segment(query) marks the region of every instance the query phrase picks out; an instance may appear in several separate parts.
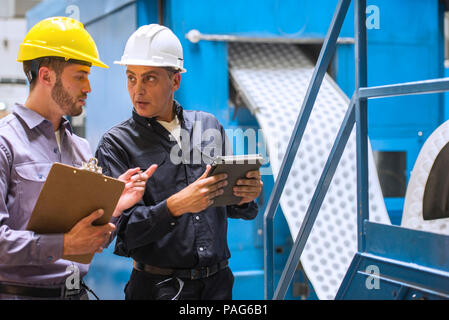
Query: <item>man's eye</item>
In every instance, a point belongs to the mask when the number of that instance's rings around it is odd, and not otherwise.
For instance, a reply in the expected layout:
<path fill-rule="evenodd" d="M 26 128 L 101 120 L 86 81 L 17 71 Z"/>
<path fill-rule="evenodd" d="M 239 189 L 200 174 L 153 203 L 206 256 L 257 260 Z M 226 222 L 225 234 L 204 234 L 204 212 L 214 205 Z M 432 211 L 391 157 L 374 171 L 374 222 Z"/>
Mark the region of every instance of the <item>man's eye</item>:
<path fill-rule="evenodd" d="M 152 82 L 156 81 L 156 78 L 153 76 L 146 76 L 144 79 L 145 82 Z"/>

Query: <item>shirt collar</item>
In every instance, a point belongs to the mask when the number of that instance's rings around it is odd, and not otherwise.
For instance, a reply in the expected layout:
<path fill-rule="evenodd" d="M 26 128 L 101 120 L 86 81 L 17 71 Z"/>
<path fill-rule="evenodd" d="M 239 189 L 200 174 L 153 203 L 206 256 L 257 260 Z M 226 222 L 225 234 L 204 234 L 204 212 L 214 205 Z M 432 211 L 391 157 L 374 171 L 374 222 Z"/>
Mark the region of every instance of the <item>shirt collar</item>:
<path fill-rule="evenodd" d="M 16 103 L 14 107 L 13 112 L 19 117 L 26 123 L 30 130 L 36 127 L 45 121 L 50 121 L 41 115 L 34 111 L 28 108 L 23 105 Z M 72 128 L 69 121 L 67 119 L 63 118 L 61 120 L 60 128 L 64 128 L 68 130 L 71 135 L 73 133 Z"/>
<path fill-rule="evenodd" d="M 70 123 L 67 119 L 63 117 L 61 120 L 61 123 L 60 128 L 64 128 L 68 130 L 71 135 L 73 134 L 73 132 L 72 127 Z"/>

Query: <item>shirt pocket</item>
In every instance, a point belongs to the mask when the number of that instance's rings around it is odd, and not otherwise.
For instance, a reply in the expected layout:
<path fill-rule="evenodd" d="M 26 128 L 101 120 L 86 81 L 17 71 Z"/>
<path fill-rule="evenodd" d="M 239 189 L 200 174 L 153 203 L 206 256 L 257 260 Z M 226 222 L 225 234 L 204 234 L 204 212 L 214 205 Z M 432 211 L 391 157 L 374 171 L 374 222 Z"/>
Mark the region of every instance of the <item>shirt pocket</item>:
<path fill-rule="evenodd" d="M 15 180 L 17 188 L 19 201 L 19 212 L 21 212 L 22 221 L 20 222 L 25 223 L 29 219 L 39 195 L 49 173 L 52 163 L 34 162 L 27 162 L 29 163 L 20 164 L 15 166 L 16 179 Z"/>
<path fill-rule="evenodd" d="M 28 163 L 20 164 L 15 167 L 15 170 L 17 174 L 19 179 L 25 181 L 41 183 L 45 182 L 51 167 L 53 163 L 33 162 Z"/>

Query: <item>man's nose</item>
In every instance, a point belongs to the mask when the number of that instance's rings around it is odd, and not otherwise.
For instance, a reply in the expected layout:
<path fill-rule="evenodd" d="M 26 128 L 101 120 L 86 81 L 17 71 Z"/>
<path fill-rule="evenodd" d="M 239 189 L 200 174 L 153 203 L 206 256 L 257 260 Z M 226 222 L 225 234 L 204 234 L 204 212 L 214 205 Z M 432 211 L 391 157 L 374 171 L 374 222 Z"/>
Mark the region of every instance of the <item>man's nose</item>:
<path fill-rule="evenodd" d="M 145 88 L 142 82 L 143 81 L 137 80 L 135 88 L 135 93 L 138 94 L 144 94 L 145 92 Z"/>
<path fill-rule="evenodd" d="M 88 80 L 86 85 L 82 90 L 82 92 L 86 94 L 91 92 L 91 88 L 90 83 Z"/>

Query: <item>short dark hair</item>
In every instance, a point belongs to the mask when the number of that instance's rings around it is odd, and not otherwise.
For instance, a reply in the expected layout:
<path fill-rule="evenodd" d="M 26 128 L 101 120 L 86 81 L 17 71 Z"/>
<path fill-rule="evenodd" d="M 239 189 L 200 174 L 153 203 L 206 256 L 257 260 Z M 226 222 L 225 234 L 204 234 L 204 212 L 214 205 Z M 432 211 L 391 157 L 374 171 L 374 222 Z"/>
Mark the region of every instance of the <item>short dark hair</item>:
<path fill-rule="evenodd" d="M 163 67 L 168 73 L 170 77 L 171 77 L 179 72 L 180 72 L 180 70 L 173 67 Z"/>
<path fill-rule="evenodd" d="M 62 74 L 63 70 L 69 65 L 76 63 L 76 64 L 80 64 L 92 66 L 90 65 L 92 64 L 82 61 L 70 59 L 68 60 L 64 59 L 66 58 L 49 56 L 47 57 L 42 57 L 32 60 L 28 60 L 23 62 L 23 68 L 24 72 L 27 77 L 30 84 L 30 90 L 34 89 L 38 72 L 41 67 L 47 67 L 54 71 L 58 78 Z"/>

